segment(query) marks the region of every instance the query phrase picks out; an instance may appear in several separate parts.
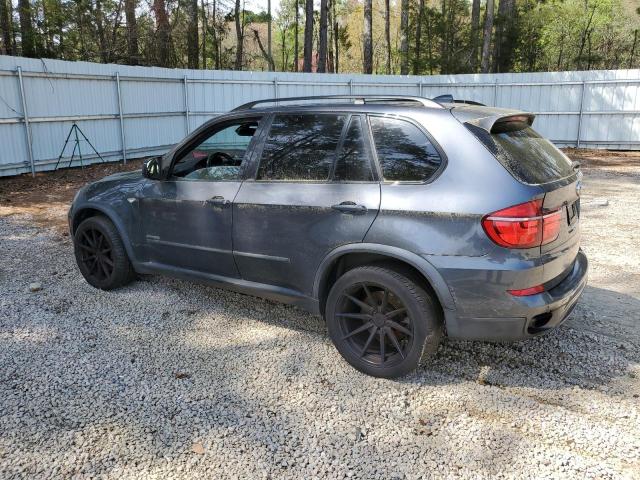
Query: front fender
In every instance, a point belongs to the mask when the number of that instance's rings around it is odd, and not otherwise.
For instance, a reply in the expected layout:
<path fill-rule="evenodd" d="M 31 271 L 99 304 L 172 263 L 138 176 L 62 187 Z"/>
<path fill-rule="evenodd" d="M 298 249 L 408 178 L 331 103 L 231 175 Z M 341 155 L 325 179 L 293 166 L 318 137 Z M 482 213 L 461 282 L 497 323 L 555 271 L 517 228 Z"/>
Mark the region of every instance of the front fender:
<path fill-rule="evenodd" d="M 136 261 L 129 233 L 120 215 L 110 205 L 92 201 L 83 201 L 73 205 L 70 211 L 70 228 L 77 224 L 76 220 L 87 210 L 98 211 L 109 219 L 115 226 L 119 234 L 131 262 L 135 263 Z M 75 231 L 71 231 L 72 239 Z"/>
<path fill-rule="evenodd" d="M 436 294 L 443 308 L 450 310 L 455 309 L 454 301 L 450 291 L 446 283 L 435 267 L 428 261 L 424 258 L 416 254 L 400 248 L 386 245 L 367 243 L 357 243 L 344 245 L 332 250 L 324 259 L 319 266 L 315 276 L 313 288 L 313 298 L 319 298 L 321 286 L 334 263 L 343 255 L 351 253 L 370 253 L 379 254 L 405 262 L 415 268 L 428 280 Z"/>

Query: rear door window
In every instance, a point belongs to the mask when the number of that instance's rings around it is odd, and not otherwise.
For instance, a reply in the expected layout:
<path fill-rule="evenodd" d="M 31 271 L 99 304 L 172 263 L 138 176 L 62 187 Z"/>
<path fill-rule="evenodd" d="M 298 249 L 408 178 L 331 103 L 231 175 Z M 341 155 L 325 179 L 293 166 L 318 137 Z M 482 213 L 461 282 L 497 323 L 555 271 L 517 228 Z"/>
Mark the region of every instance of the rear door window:
<path fill-rule="evenodd" d="M 346 115 L 326 114 L 281 114 L 274 117 L 268 136 L 265 142 L 257 175 L 257 180 L 268 181 L 328 181 L 335 161 L 337 148 L 346 119 Z"/>
<path fill-rule="evenodd" d="M 419 182 L 428 181 L 436 172 L 442 163 L 442 158 L 428 137 L 414 124 L 404 120 L 392 118 L 371 116 L 370 121 L 375 147 L 385 181 L 396 181 Z"/>
<path fill-rule="evenodd" d="M 484 129 L 467 123 L 465 125 L 494 155 L 497 159 L 515 178 L 524 183 L 531 184 L 542 184 L 565 178 L 574 173 L 571 161 L 558 149 L 550 142 L 537 133 L 534 129 L 523 123 L 515 123 L 507 124 L 497 132 L 489 133 Z"/>

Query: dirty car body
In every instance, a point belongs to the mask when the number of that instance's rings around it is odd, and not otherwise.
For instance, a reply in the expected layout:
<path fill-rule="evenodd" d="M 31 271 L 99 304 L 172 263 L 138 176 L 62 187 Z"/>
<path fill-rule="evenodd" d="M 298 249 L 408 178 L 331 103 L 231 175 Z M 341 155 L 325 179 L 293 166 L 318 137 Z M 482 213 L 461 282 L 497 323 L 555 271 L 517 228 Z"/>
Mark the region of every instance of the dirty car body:
<path fill-rule="evenodd" d="M 445 333 L 452 338 L 478 340 L 517 340 L 544 333 L 565 320 L 586 284 L 587 260 L 579 245 L 579 195 L 581 174 L 562 153 L 531 129 L 532 114 L 463 103 L 442 103 L 411 99 L 367 99 L 360 101 L 286 104 L 238 109 L 204 124 L 164 156 L 145 165 L 144 172 L 117 174 L 86 186 L 77 194 L 68 216 L 72 234 L 89 217 L 102 214 L 114 224 L 135 273 L 165 274 L 289 303 L 326 315 L 326 303 L 333 286 L 345 272 L 364 265 L 381 265 L 403 273 L 431 296 Z M 399 343 L 380 334 L 381 361 Z"/>

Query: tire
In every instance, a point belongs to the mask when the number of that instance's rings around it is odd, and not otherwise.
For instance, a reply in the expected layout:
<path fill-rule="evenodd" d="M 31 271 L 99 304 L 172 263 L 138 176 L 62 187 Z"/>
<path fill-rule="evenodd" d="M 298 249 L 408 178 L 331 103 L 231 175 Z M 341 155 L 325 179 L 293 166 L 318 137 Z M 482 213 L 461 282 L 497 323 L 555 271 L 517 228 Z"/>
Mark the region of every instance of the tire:
<path fill-rule="evenodd" d="M 112 290 L 123 286 L 129 283 L 136 277 L 119 234 L 112 222 L 104 216 L 93 216 L 83 221 L 78 227 L 74 235 L 74 251 L 77 264 L 83 276 L 88 283 L 96 288 L 104 290 Z"/>
<path fill-rule="evenodd" d="M 412 371 L 436 352 L 442 336 L 442 320 L 432 296 L 422 287 L 404 273 L 378 266 L 362 266 L 348 271 L 335 282 L 327 298 L 325 316 L 330 337 L 338 350 L 348 363 L 361 372 L 375 377 L 394 378 L 402 376 Z"/>

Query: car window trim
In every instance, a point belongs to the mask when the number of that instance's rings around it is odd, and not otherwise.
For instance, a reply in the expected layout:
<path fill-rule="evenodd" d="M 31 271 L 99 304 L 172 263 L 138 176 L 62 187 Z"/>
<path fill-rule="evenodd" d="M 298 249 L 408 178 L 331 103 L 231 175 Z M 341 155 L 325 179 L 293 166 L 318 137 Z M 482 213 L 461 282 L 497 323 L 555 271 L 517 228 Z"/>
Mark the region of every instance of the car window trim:
<path fill-rule="evenodd" d="M 241 182 L 246 172 L 246 164 L 248 164 L 253 150 L 254 150 L 263 125 L 265 115 L 260 113 L 252 115 L 248 115 L 246 114 L 220 119 L 215 119 L 210 124 L 205 126 L 201 131 L 196 133 L 173 154 L 168 171 L 164 180 L 168 181 L 201 182 L 215 183 L 222 182 Z M 181 177 L 177 177 L 173 176 L 173 170 L 176 163 L 180 159 L 187 153 L 209 136 L 213 130 L 218 130 L 223 129 L 225 124 L 231 125 L 236 123 L 240 123 L 255 118 L 258 122 L 258 127 L 256 132 L 252 137 L 241 161 L 240 169 L 238 178 L 234 179 L 220 180 L 185 180 Z"/>
<path fill-rule="evenodd" d="M 369 140 L 369 136 L 367 132 L 368 126 L 366 115 L 359 113 L 352 113 L 349 116 L 336 150 L 336 155 L 329 178 L 332 183 L 342 184 L 357 183 L 363 184 L 374 183 L 378 183 L 379 177 L 373 158 L 372 150 Z M 335 180 L 335 172 L 346 138 L 354 118 L 360 119 L 361 127 L 362 139 L 366 157 L 370 167 L 372 176 L 372 180 Z"/>
<path fill-rule="evenodd" d="M 263 129 L 259 143 L 253 151 L 254 157 L 252 160 L 252 171 L 250 171 L 244 181 L 265 184 L 273 183 L 274 184 L 375 184 L 379 183 L 380 176 L 376 175 L 377 170 L 374 163 L 372 146 L 363 126 L 363 132 L 364 142 L 372 168 L 374 179 L 370 181 L 337 181 L 333 180 L 333 175 L 338 153 L 346 134 L 350 119 L 354 116 L 360 116 L 364 122 L 367 122 L 366 117 L 366 113 L 362 112 L 336 111 L 324 111 L 320 112 L 305 110 L 284 110 L 280 111 L 272 111 L 261 125 Z M 346 120 L 341 133 L 335 152 L 335 156 L 328 180 L 257 180 L 257 175 L 265 146 L 274 118 L 278 115 L 324 115 L 345 116 Z"/>
<path fill-rule="evenodd" d="M 371 137 L 371 143 L 380 178 L 380 183 L 386 185 L 426 185 L 434 182 L 442 174 L 448 163 L 448 159 L 442 148 L 432 135 L 428 131 L 425 127 L 413 119 L 402 115 L 392 114 L 367 113 L 367 122 L 369 125 L 369 133 Z M 431 143 L 439 155 L 442 161 L 432 176 L 425 180 L 421 181 L 409 181 L 385 180 L 381 164 L 378 156 L 373 133 L 370 122 L 371 117 L 389 118 L 408 122 L 418 128 L 424 134 Z"/>

